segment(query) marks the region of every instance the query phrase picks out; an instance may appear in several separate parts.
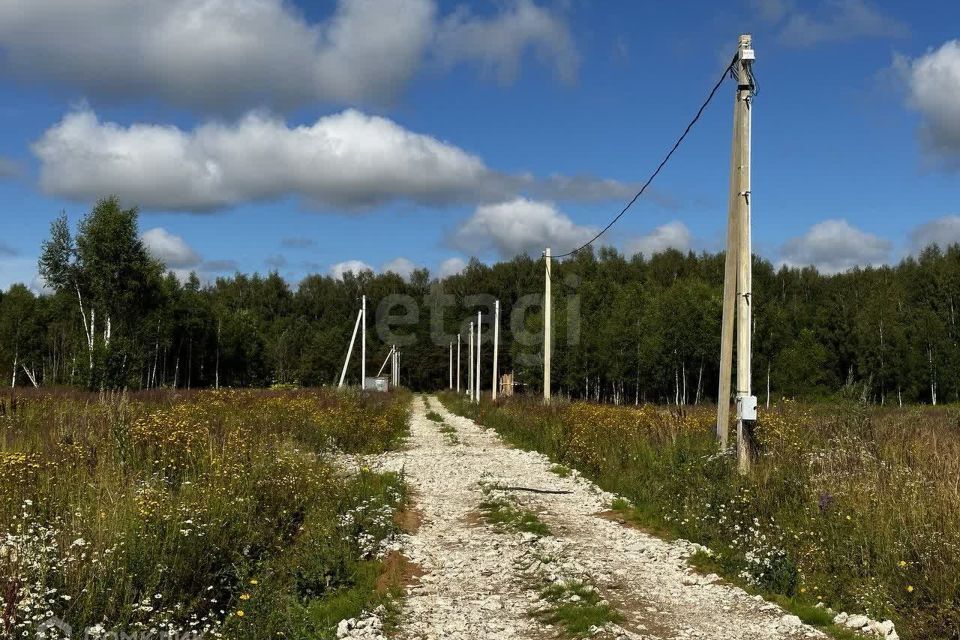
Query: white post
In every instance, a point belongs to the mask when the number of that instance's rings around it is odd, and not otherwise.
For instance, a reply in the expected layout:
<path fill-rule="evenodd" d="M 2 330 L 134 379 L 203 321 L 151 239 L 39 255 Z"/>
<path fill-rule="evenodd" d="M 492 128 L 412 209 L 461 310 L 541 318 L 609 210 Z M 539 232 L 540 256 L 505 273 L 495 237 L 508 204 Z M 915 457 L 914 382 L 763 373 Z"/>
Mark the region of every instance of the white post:
<path fill-rule="evenodd" d="M 551 328 L 552 295 L 551 294 L 551 248 L 546 248 L 544 253 L 545 259 L 545 285 L 544 308 L 544 382 L 543 389 L 544 401 L 547 402 L 551 399 L 551 359 L 552 351 Z"/>
<path fill-rule="evenodd" d="M 481 312 L 478 311 L 477 318 L 476 364 L 475 386 L 476 384 L 475 402 L 479 404 L 481 393 Z"/>
<path fill-rule="evenodd" d="M 472 320 L 470 323 L 469 352 L 468 373 L 468 396 L 471 402 L 474 400 L 474 391 L 473 374 L 474 368 L 473 364 L 474 360 L 474 324 Z"/>
<path fill-rule="evenodd" d="M 498 384 L 498 358 L 499 336 L 500 302 L 496 299 L 495 303 L 494 326 L 493 366 L 492 379 L 492 400 L 497 400 Z"/>
<path fill-rule="evenodd" d="M 347 370 L 349 364 L 350 358 L 355 341 L 362 316 L 362 309 L 358 314 L 355 324 L 342 371 L 338 386 L 338 388 L 343 387 Z"/>
<path fill-rule="evenodd" d="M 388 362 L 391 358 L 393 353 L 393 349 L 391 346 L 391 350 L 388 353 L 382 365 L 377 374 L 377 378 L 382 374 Z"/>
<path fill-rule="evenodd" d="M 399 381 L 398 368 L 398 353 L 396 349 L 395 345 L 393 345 L 393 355 L 391 363 L 391 373 L 393 380 L 394 385 L 397 386 Z"/>
<path fill-rule="evenodd" d="M 449 344 L 449 354 L 448 377 L 448 390 L 452 390 L 453 386 L 453 344 L 451 341 Z"/>
<path fill-rule="evenodd" d="M 401 356 L 402 352 L 398 351 L 397 351 L 396 355 L 397 369 L 397 384 L 399 387 L 401 360 Z"/>
<path fill-rule="evenodd" d="M 457 363 L 456 386 L 456 390 L 459 395 L 461 388 L 461 335 L 462 334 L 458 333 L 457 338 Z"/>
<path fill-rule="evenodd" d="M 366 297 L 365 294 L 362 298 L 362 318 L 361 359 L 361 389 L 365 389 L 366 377 L 366 328 L 367 324 L 366 319 Z"/>

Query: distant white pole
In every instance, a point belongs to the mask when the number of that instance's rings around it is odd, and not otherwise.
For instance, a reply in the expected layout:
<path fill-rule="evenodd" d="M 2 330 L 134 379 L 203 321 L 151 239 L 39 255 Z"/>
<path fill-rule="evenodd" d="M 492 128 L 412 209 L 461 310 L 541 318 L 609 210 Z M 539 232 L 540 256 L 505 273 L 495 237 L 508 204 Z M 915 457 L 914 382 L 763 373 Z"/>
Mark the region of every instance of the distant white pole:
<path fill-rule="evenodd" d="M 543 392 L 545 401 L 549 401 L 551 397 L 551 354 L 552 350 L 551 331 L 551 310 L 552 306 L 551 285 L 551 248 L 546 248 L 544 253 L 545 259 L 545 286 L 544 309 L 544 379 Z"/>
<path fill-rule="evenodd" d="M 401 361 L 401 353 L 403 352 L 397 351 L 396 355 L 397 369 L 397 386 L 399 386 Z"/>
<path fill-rule="evenodd" d="M 468 396 L 471 402 L 473 401 L 474 393 L 474 385 L 473 381 L 474 369 L 473 365 L 474 359 L 474 324 L 471 320 L 470 325 L 469 350 L 468 373 Z"/>
<path fill-rule="evenodd" d="M 393 381 L 394 386 L 397 386 L 399 378 L 397 369 L 398 359 L 397 357 L 398 353 L 396 349 L 395 345 L 393 345 L 393 354 L 391 362 L 391 374 Z"/>
<path fill-rule="evenodd" d="M 362 298 L 362 333 L 361 356 L 361 389 L 365 389 L 366 375 L 366 325 L 366 297 L 365 294 Z"/>
<path fill-rule="evenodd" d="M 377 374 L 377 378 L 382 374 L 388 362 L 390 361 L 393 354 L 393 349 L 391 346 L 391 350 L 388 353 L 380 369 Z"/>
<path fill-rule="evenodd" d="M 476 368 L 475 383 L 476 387 L 475 402 L 479 404 L 481 395 L 481 312 L 478 311 L 477 316 L 477 333 L 476 348 L 477 352 L 476 357 Z"/>
<path fill-rule="evenodd" d="M 461 335 L 462 334 L 458 333 L 457 338 L 457 365 L 456 386 L 456 390 L 459 395 L 461 388 Z"/>
<path fill-rule="evenodd" d="M 492 379 L 492 400 L 497 400 L 498 384 L 498 362 L 499 332 L 500 304 L 498 299 L 495 303 L 494 326 L 493 366 Z"/>
<path fill-rule="evenodd" d="M 362 310 L 358 314 L 350 342 L 338 386 L 339 389 L 344 386 L 345 377 L 348 367 L 352 350 L 353 349 L 359 326 L 361 322 Z"/>
<path fill-rule="evenodd" d="M 453 345 L 452 340 L 449 344 L 449 352 L 448 379 L 448 390 L 452 390 L 453 386 Z"/>

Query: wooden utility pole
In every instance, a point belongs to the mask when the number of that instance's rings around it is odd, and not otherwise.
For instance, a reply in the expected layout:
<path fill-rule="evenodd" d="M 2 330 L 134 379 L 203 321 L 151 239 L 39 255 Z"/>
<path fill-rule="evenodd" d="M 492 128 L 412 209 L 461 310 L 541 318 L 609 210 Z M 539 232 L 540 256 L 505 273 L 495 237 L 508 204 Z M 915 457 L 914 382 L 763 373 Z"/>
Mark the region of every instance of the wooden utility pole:
<path fill-rule="evenodd" d="M 498 389 L 498 361 L 499 339 L 500 307 L 500 303 L 497 299 L 495 302 L 494 325 L 493 367 L 492 376 L 492 400 L 496 402 Z"/>
<path fill-rule="evenodd" d="M 551 331 L 551 310 L 552 306 L 551 283 L 551 250 L 548 246 L 544 251 L 545 263 L 545 284 L 544 307 L 544 375 L 543 394 L 545 402 L 549 402 L 551 395 L 551 355 L 552 350 Z"/>
<path fill-rule="evenodd" d="M 366 329 L 367 325 L 366 310 L 366 297 L 365 294 L 362 298 L 362 305 L 361 309 L 362 319 L 361 357 L 361 389 L 365 389 L 366 379 Z"/>
<path fill-rule="evenodd" d="M 458 333 L 457 338 L 457 363 L 456 386 L 456 390 L 459 395 L 461 388 L 461 335 L 462 334 Z"/>
<path fill-rule="evenodd" d="M 751 187 L 750 177 L 752 100 L 755 88 L 750 68 L 755 58 L 750 35 L 741 35 L 734 69 L 738 83 L 735 100 L 726 260 L 721 338 L 720 382 L 718 396 L 717 434 L 722 448 L 727 448 L 731 388 L 734 327 L 736 327 L 737 363 L 736 394 L 738 468 L 742 474 L 749 471 L 752 454 L 751 437 L 752 425 L 756 420 L 756 398 L 752 395 L 751 372 L 752 302 Z"/>
<path fill-rule="evenodd" d="M 477 327 L 476 350 L 476 367 L 475 382 L 476 390 L 474 399 L 476 403 L 480 403 L 481 391 L 481 312 L 478 310 L 477 317 Z"/>

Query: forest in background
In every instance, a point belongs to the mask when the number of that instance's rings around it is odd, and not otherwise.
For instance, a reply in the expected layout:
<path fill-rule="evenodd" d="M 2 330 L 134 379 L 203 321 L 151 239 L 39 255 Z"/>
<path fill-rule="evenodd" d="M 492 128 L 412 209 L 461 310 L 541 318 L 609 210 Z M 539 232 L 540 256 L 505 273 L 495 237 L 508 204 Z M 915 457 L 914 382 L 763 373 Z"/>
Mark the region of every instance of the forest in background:
<path fill-rule="evenodd" d="M 542 381 L 542 339 L 542 308 L 529 300 L 543 300 L 543 259 L 520 256 L 488 266 L 474 259 L 460 274 L 438 279 L 422 268 L 405 279 L 396 274 L 348 273 L 342 279 L 312 274 L 293 287 L 278 274 L 237 274 L 203 284 L 195 274 L 182 282 L 149 254 L 139 237 L 137 209 L 123 209 L 116 199 L 104 199 L 73 230 L 64 216 L 55 221 L 41 251 L 40 272 L 52 293 L 36 295 L 24 285 L 14 285 L 0 295 L 0 368 L 9 384 L 143 389 L 336 384 L 362 296 L 368 299 L 368 375 L 375 374 L 393 342 L 402 350 L 401 383 L 414 389 L 442 389 L 448 382 L 448 342 L 464 331 L 463 370 L 466 376 L 466 323 L 484 313 L 482 377 L 489 388 L 492 356 L 489 315 L 494 297 L 502 304 L 500 371 L 512 371 L 528 391 L 539 391 Z M 824 275 L 811 268 L 778 267 L 754 257 L 754 392 L 762 402 L 782 397 L 821 398 L 843 394 L 879 404 L 956 402 L 960 397 L 960 357 L 955 300 L 960 294 L 960 246 L 932 247 L 895 265 Z M 650 257 L 626 256 L 606 247 L 554 263 L 554 392 L 574 398 L 623 403 L 650 401 L 689 404 L 716 400 L 724 254 L 668 251 Z M 392 335 L 383 340 L 373 320 L 393 315 Z M 385 308 L 399 294 L 410 297 L 417 306 Z M 348 380 L 359 381 L 359 348 L 351 362 Z"/>

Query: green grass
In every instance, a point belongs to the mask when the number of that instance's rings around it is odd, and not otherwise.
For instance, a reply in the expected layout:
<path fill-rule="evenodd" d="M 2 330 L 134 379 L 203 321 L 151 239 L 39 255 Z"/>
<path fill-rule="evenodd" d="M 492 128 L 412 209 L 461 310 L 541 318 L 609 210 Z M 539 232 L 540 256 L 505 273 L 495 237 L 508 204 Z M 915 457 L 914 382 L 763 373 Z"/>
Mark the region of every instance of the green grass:
<path fill-rule="evenodd" d="M 480 511 L 485 521 L 497 527 L 513 531 L 532 533 L 541 536 L 550 536 L 551 532 L 548 526 L 534 512 L 521 508 L 502 498 L 488 498 L 479 505 Z"/>
<path fill-rule="evenodd" d="M 426 413 L 426 417 L 430 420 L 435 422 L 442 423 L 443 421 L 442 415 L 435 411 L 431 410 Z"/>
<path fill-rule="evenodd" d="M 550 471 L 558 476 L 562 478 L 568 478 L 572 473 L 570 468 L 564 465 L 560 464 L 555 464 L 551 466 Z"/>
<path fill-rule="evenodd" d="M 584 582 L 574 581 L 556 583 L 545 588 L 541 593 L 541 599 L 547 602 L 548 606 L 535 612 L 534 617 L 542 623 L 561 626 L 569 636 L 582 636 L 589 633 L 591 627 L 602 627 L 606 624 L 619 621 L 621 617 L 610 605 L 603 600 L 597 589 Z"/>

